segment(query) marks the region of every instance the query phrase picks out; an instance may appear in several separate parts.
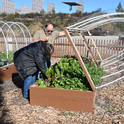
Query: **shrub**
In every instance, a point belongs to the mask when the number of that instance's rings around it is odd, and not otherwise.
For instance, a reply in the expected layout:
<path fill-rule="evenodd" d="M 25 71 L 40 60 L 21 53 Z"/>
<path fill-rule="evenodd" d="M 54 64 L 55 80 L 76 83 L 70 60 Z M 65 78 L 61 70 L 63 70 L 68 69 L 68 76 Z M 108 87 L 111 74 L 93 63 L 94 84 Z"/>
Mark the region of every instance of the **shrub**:
<path fill-rule="evenodd" d="M 64 89 L 82 90 L 86 91 L 87 90 L 92 90 L 86 77 L 85 74 L 80 65 L 79 62 L 75 56 L 65 56 L 65 58 L 63 58 L 57 63 L 53 66 L 52 66 L 46 70 L 46 75 L 48 79 L 42 80 L 44 79 L 39 79 L 39 87 L 48 87 Z M 87 57 L 81 57 L 95 85 L 97 86 L 100 81 L 100 79 L 104 74 L 108 74 L 99 66 L 100 67 L 95 67 L 95 63 L 91 61 L 92 60 L 87 58 Z"/>
<path fill-rule="evenodd" d="M 8 14 L 7 17 L 7 21 L 13 21 L 15 18 L 15 14 Z"/>

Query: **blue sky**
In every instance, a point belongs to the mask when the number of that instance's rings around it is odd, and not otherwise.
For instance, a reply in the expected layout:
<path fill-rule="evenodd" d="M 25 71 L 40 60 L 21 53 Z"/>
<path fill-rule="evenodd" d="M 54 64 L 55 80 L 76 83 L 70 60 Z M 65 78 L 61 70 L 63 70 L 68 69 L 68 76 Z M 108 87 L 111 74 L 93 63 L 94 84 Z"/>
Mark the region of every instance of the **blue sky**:
<path fill-rule="evenodd" d="M 102 12 L 103 11 L 110 13 L 114 13 L 120 1 L 124 10 L 124 0 L 82 0 L 84 3 L 84 12 L 91 12 L 96 10 L 100 8 L 102 8 Z M 67 5 L 61 2 L 77 2 L 78 4 L 78 0 L 43 0 L 44 3 L 43 4 L 44 10 L 47 11 L 47 2 L 55 4 L 55 8 L 57 13 L 59 12 L 64 13 L 70 13 L 69 8 L 71 8 Z M 20 6 L 21 4 L 29 6 L 32 8 L 32 0 L 11 0 L 9 1 L 14 1 L 15 3 L 15 7 L 16 9 L 20 9 Z M 74 7 L 72 7 L 72 12 L 73 14 L 76 10 L 76 8 Z M 0 0 L 0 7 L 2 4 L 2 0 Z"/>

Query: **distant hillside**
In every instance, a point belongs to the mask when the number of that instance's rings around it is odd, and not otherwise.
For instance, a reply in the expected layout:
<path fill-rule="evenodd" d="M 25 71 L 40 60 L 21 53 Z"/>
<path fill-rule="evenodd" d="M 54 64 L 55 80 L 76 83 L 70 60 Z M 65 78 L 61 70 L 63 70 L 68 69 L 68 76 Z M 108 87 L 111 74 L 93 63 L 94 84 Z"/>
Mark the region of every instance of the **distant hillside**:
<path fill-rule="evenodd" d="M 86 13 L 77 12 L 75 13 L 70 14 L 66 13 L 56 13 L 53 11 L 52 13 L 46 14 L 43 12 L 41 14 L 35 13 L 31 13 L 23 15 L 17 14 L 19 13 L 13 14 L 9 14 L 7 15 L 3 13 L 0 16 L 0 20 L 5 21 L 10 21 L 21 22 L 27 26 L 30 31 L 32 36 L 33 36 L 33 35 L 36 31 L 37 30 L 42 28 L 46 23 L 51 23 L 49 22 L 53 23 L 56 30 L 62 30 L 64 26 L 65 27 L 66 27 L 75 23 L 86 19 L 90 17 L 96 16 L 99 12 Z M 113 24 L 109 23 L 111 24 L 103 25 L 102 28 L 108 30 L 109 30 L 110 34 L 112 35 L 117 34 L 117 33 L 119 29 L 118 28 L 114 28 L 116 27 L 116 23 Z M 105 13 L 101 13 L 100 11 L 100 14 L 104 14 Z"/>

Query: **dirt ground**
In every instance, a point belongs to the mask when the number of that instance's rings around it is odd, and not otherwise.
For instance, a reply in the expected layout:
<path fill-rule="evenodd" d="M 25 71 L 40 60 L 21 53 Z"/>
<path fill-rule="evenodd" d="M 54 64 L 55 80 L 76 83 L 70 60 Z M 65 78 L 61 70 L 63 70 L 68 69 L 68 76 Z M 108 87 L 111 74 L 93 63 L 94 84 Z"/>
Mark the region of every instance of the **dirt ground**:
<path fill-rule="evenodd" d="M 12 79 L 5 81 L 0 83 L 0 124 L 124 124 L 124 81 L 122 81 L 115 83 L 111 85 L 97 90 L 97 92 L 94 109 L 92 113 L 87 113 L 82 111 L 80 112 L 67 111 L 65 110 L 56 109 L 50 106 L 46 107 L 36 106 L 31 106 L 29 101 L 22 96 L 23 82 L 18 74 L 14 74 Z M 52 58 L 52 64 L 60 60 L 59 58 L 55 60 L 56 59 Z"/>

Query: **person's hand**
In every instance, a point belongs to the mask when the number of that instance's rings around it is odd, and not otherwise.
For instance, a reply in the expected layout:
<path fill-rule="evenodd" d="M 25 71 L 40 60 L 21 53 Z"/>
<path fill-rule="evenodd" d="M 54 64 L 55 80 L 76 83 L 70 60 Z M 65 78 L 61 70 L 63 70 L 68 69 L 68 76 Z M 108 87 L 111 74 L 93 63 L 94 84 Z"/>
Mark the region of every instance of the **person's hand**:
<path fill-rule="evenodd" d="M 49 37 L 46 37 L 47 42 L 49 39 Z"/>
<path fill-rule="evenodd" d="M 62 30 L 59 35 L 60 36 L 64 36 L 65 34 L 64 30 L 63 32 Z"/>
<path fill-rule="evenodd" d="M 45 41 L 45 42 L 49 40 L 49 37 L 46 37 L 39 40 L 44 41 Z"/>

